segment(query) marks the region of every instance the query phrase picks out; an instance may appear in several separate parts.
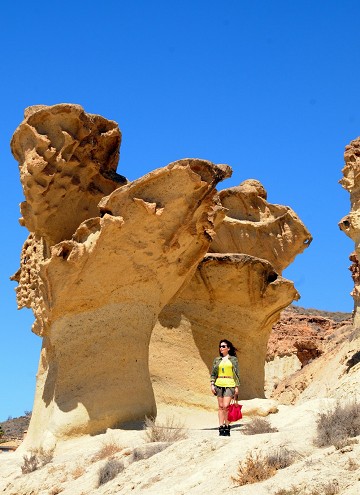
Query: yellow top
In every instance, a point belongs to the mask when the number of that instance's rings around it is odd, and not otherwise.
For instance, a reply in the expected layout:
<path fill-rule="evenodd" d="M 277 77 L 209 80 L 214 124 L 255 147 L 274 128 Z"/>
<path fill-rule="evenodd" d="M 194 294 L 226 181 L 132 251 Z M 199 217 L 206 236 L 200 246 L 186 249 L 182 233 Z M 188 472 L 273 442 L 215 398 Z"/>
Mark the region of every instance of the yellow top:
<path fill-rule="evenodd" d="M 222 360 L 219 365 L 218 376 L 218 377 L 215 382 L 215 385 L 221 387 L 235 387 L 235 381 L 233 377 L 233 366 L 230 360 Z"/>

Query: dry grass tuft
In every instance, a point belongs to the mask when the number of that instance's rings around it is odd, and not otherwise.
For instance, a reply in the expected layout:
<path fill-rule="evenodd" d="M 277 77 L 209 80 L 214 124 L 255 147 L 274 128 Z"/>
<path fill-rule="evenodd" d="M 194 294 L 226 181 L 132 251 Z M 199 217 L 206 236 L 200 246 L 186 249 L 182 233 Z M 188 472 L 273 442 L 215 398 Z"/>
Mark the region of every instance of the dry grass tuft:
<path fill-rule="evenodd" d="M 249 422 L 245 424 L 242 430 L 242 433 L 248 435 L 252 435 L 268 433 L 273 433 L 278 431 L 276 428 L 272 427 L 270 422 L 268 419 L 257 417 L 255 417 Z"/>
<path fill-rule="evenodd" d="M 321 486 L 322 487 L 318 490 L 312 491 L 310 495 L 335 495 L 339 493 L 340 492 L 339 485 L 336 479 L 332 481 L 330 481 L 326 484 Z"/>
<path fill-rule="evenodd" d="M 243 462 L 239 462 L 237 476 L 231 478 L 234 484 L 241 486 L 256 483 L 267 479 L 273 476 L 276 472 L 276 468 L 266 462 L 266 459 L 259 454 L 255 454 L 249 453 Z"/>
<path fill-rule="evenodd" d="M 360 433 L 360 403 L 354 401 L 354 402 L 342 405 L 338 402 L 334 409 L 334 410 L 326 412 L 320 414 L 317 421 L 317 433 L 313 444 L 318 447 L 324 447 L 334 445 L 338 448 L 341 448 L 348 444 L 349 439 L 358 436 Z"/>
<path fill-rule="evenodd" d="M 273 493 L 273 495 L 301 495 L 301 489 L 294 485 L 288 489 L 280 489 Z"/>
<path fill-rule="evenodd" d="M 183 424 L 176 420 L 172 417 L 168 417 L 163 424 L 157 423 L 155 419 L 146 417 L 144 426 L 145 430 L 145 435 L 147 442 L 162 442 L 173 443 L 180 440 L 187 438 L 187 432 Z"/>
<path fill-rule="evenodd" d="M 65 489 L 57 486 L 53 488 L 49 493 L 49 495 L 57 495 L 63 491 Z"/>
<path fill-rule="evenodd" d="M 284 469 L 288 467 L 298 460 L 300 456 L 298 452 L 283 447 L 271 452 L 267 456 L 267 461 L 269 465 L 273 466 L 277 470 Z"/>
<path fill-rule="evenodd" d="M 285 448 L 279 448 L 278 450 L 265 454 L 255 454 L 249 453 L 243 462 L 239 462 L 237 476 L 232 478 L 232 480 L 236 485 L 241 486 L 248 484 L 256 483 L 267 479 L 276 474 L 277 470 L 286 468 L 295 462 L 299 455 L 297 452 L 289 450 Z"/>
<path fill-rule="evenodd" d="M 118 474 L 124 470 L 124 464 L 121 462 L 115 459 L 110 459 L 99 469 L 98 488 L 102 485 L 115 478 Z"/>
<path fill-rule="evenodd" d="M 45 450 L 42 448 L 31 450 L 29 454 L 25 454 L 23 457 L 24 462 L 21 468 L 23 474 L 27 474 L 32 472 L 42 467 L 52 461 L 54 453 L 54 450 Z"/>
<path fill-rule="evenodd" d="M 348 464 L 347 469 L 350 471 L 356 471 L 360 467 L 358 463 L 353 459 L 351 458 L 348 459 Z"/>
<path fill-rule="evenodd" d="M 288 489 L 280 489 L 273 493 L 273 495 L 335 495 L 339 493 L 339 485 L 337 481 L 338 480 L 334 480 L 322 485 L 318 488 L 314 488 L 310 491 L 304 490 L 294 485 Z"/>
<path fill-rule="evenodd" d="M 77 464 L 73 470 L 71 471 L 71 475 L 73 479 L 77 479 L 82 476 L 85 472 L 85 467 L 80 464 Z"/>
<path fill-rule="evenodd" d="M 22 473 L 25 474 L 31 473 L 39 468 L 39 460 L 35 453 L 30 453 L 29 455 L 25 454 L 23 457 L 23 464 L 21 467 Z"/>
<path fill-rule="evenodd" d="M 110 440 L 111 441 L 104 442 L 102 446 L 98 452 L 93 456 L 92 461 L 95 462 L 110 457 L 124 449 L 122 447 L 114 441 Z"/>

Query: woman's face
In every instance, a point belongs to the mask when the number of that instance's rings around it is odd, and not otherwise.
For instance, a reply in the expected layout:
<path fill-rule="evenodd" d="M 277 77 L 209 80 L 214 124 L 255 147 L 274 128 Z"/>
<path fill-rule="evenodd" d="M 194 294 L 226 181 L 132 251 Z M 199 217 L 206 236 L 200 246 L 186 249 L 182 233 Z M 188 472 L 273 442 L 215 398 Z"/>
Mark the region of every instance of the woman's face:
<path fill-rule="evenodd" d="M 229 351 L 229 348 L 225 342 L 221 342 L 219 347 L 220 353 L 223 357 L 224 356 L 228 355 Z"/>

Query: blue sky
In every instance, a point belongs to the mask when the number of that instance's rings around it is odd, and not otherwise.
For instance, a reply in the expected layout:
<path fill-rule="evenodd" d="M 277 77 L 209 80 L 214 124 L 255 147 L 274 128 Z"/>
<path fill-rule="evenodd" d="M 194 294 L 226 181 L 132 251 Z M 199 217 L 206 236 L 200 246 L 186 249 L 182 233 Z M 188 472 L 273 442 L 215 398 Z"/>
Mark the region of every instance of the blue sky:
<path fill-rule="evenodd" d="M 90 113 L 97 113 L 118 122 L 123 136 L 118 172 L 131 179 L 183 157 L 198 157 L 232 165 L 234 175 L 219 187 L 231 187 L 250 177 L 260 180 L 268 192 L 269 202 L 292 206 L 314 237 L 313 244 L 284 272 L 302 295 L 299 305 L 333 311 L 351 311 L 353 306 L 350 294 L 353 285 L 348 267 L 353 244 L 338 228 L 337 223 L 349 210 L 349 194 L 339 186 L 345 145 L 360 134 L 359 93 L 360 67 L 360 32 L 356 24 L 360 16 L 360 2 L 353 0 L 306 0 L 295 2 L 288 0 L 203 0 L 163 1 L 127 0 L 31 2 L 20 0 L 16 2 L 3 2 L 0 8 L 1 92 L 1 120 L 0 153 L 5 211 L 1 232 L 1 372 L 0 421 L 31 409 L 41 339 L 31 333 L 32 315 L 28 310 L 17 311 L 13 282 L 8 277 L 18 269 L 20 248 L 28 232 L 18 224 L 20 202 L 23 198 L 16 162 L 10 152 L 9 144 L 12 134 L 23 118 L 23 108 L 34 104 L 79 103 Z"/>

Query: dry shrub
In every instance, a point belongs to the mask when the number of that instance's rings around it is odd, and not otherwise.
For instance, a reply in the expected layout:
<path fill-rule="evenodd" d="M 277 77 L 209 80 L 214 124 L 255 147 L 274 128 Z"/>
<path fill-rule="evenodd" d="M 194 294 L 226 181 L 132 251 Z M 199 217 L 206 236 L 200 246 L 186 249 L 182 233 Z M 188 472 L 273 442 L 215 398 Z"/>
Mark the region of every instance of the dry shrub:
<path fill-rule="evenodd" d="M 249 422 L 245 424 L 241 432 L 247 435 L 251 435 L 269 433 L 273 433 L 278 431 L 276 428 L 272 427 L 269 420 L 264 418 L 256 417 Z"/>
<path fill-rule="evenodd" d="M 341 448 L 346 445 L 349 438 L 355 437 L 360 434 L 360 403 L 355 401 L 353 402 L 342 405 L 338 402 L 333 410 L 322 413 L 319 414 L 317 421 L 317 433 L 314 442 L 315 446 L 322 447 L 333 445 L 337 446 Z"/>
<path fill-rule="evenodd" d="M 155 419 L 146 417 L 144 426 L 145 430 L 145 435 L 147 442 L 160 442 L 173 443 L 180 440 L 187 438 L 187 433 L 184 427 L 184 424 L 174 419 L 174 417 L 167 417 L 163 424 L 157 423 Z"/>
<path fill-rule="evenodd" d="M 98 452 L 93 456 L 92 461 L 94 462 L 110 457 L 124 449 L 114 441 L 110 440 L 111 441 L 104 442 L 102 446 Z"/>
<path fill-rule="evenodd" d="M 341 450 L 345 447 L 349 446 L 350 445 L 358 444 L 358 440 L 355 438 L 346 438 L 335 442 L 334 445 L 337 450 Z"/>
<path fill-rule="evenodd" d="M 155 442 L 157 443 L 153 443 L 150 445 L 146 444 L 142 446 L 138 447 L 135 447 L 132 454 L 132 461 L 134 462 L 138 462 L 136 461 L 147 459 L 158 453 L 159 453 L 166 449 L 170 444 L 169 442 Z"/>
<path fill-rule="evenodd" d="M 61 487 L 54 487 L 49 493 L 49 495 L 57 495 L 63 491 L 65 489 Z"/>
<path fill-rule="evenodd" d="M 329 481 L 327 484 L 323 485 L 318 489 L 313 490 L 310 494 L 311 495 L 335 495 L 339 493 L 339 485 L 336 479 L 332 481 Z"/>
<path fill-rule="evenodd" d="M 338 480 L 334 480 L 322 485 L 318 488 L 313 488 L 310 492 L 302 489 L 294 485 L 288 489 L 281 489 L 273 493 L 273 495 L 335 495 L 339 493 L 339 485 L 337 481 Z"/>
<path fill-rule="evenodd" d="M 272 495 L 299 495 L 302 493 L 300 488 L 298 488 L 298 487 L 294 485 L 288 489 L 280 489 L 273 493 L 275 494 Z"/>
<path fill-rule="evenodd" d="M 98 488 L 102 485 L 115 478 L 118 474 L 124 470 L 124 464 L 121 462 L 115 459 L 110 459 L 106 461 L 106 463 L 99 469 Z"/>
<path fill-rule="evenodd" d="M 71 471 L 71 475 L 73 479 L 77 479 L 82 476 L 85 472 L 85 468 L 81 464 L 77 464 L 75 468 Z"/>
<path fill-rule="evenodd" d="M 351 458 L 348 459 L 348 464 L 347 469 L 350 471 L 356 471 L 359 467 L 358 463 L 353 459 Z"/>
<path fill-rule="evenodd" d="M 273 476 L 279 469 L 283 469 L 289 466 L 298 458 L 299 454 L 294 451 L 291 451 L 285 448 L 279 448 L 278 450 L 265 454 L 255 454 L 249 453 L 243 462 L 239 462 L 237 476 L 232 478 L 232 480 L 236 485 L 241 486 L 248 484 L 255 483 L 265 480 Z"/>
<path fill-rule="evenodd" d="M 42 467 L 52 461 L 54 453 L 54 450 L 45 450 L 42 448 L 31 450 L 29 454 L 25 454 L 23 457 L 24 462 L 21 468 L 23 474 L 27 474 L 36 470 Z"/>
<path fill-rule="evenodd" d="M 30 453 L 29 455 L 25 454 L 23 457 L 24 462 L 21 468 L 23 474 L 27 474 L 32 472 L 39 468 L 39 460 L 35 453 Z"/>
<path fill-rule="evenodd" d="M 270 465 L 266 462 L 266 458 L 263 457 L 259 454 L 255 454 L 249 453 L 243 462 L 239 462 L 237 476 L 231 478 L 235 485 L 242 486 L 248 484 L 256 483 L 267 479 L 273 476 L 276 472 L 276 468 Z"/>
<path fill-rule="evenodd" d="M 271 452 L 267 456 L 267 460 L 268 464 L 272 466 L 277 470 L 284 469 L 288 467 L 296 461 L 300 457 L 298 452 L 283 447 Z"/>

